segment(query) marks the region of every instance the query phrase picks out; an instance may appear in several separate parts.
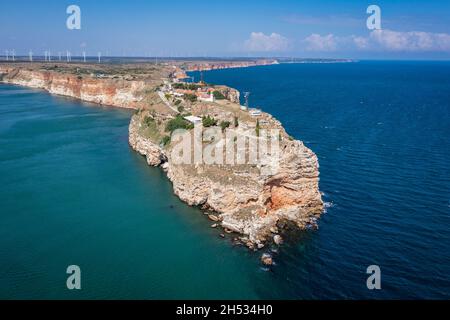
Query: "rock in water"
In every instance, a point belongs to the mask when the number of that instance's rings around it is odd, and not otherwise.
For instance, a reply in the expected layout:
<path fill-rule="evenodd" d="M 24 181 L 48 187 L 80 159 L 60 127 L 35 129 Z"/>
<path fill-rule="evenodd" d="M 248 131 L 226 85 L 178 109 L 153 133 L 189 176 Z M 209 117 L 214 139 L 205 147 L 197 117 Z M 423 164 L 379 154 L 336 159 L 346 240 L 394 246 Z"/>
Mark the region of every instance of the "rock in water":
<path fill-rule="evenodd" d="M 279 235 L 275 235 L 273 238 L 274 243 L 278 245 L 281 245 L 283 242 L 283 240 L 281 236 Z"/>
<path fill-rule="evenodd" d="M 215 215 L 210 214 L 209 216 L 208 214 L 208 218 L 211 220 L 216 222 L 219 221 L 219 217 Z"/>
<path fill-rule="evenodd" d="M 264 253 L 261 257 L 261 261 L 264 265 L 269 266 L 273 264 L 273 260 L 272 255 L 271 255 L 268 253 Z"/>

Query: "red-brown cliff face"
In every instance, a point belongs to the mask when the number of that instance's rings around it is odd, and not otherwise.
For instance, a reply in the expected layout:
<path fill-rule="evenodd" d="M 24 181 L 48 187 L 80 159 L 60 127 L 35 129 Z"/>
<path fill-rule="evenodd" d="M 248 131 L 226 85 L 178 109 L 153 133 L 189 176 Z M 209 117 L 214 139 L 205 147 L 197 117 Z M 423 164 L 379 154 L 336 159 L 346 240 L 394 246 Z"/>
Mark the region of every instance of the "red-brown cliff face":
<path fill-rule="evenodd" d="M 60 73 L 53 71 L 31 70 L 4 66 L 0 66 L 0 74 L 2 74 L 2 82 L 43 89 L 51 93 L 66 96 L 72 97 L 86 101 L 100 104 L 125 108 L 138 109 L 142 104 L 143 94 L 146 84 L 144 81 L 132 81 L 112 79 L 99 79 L 88 76 L 79 76 L 72 74 L 64 73 Z"/>

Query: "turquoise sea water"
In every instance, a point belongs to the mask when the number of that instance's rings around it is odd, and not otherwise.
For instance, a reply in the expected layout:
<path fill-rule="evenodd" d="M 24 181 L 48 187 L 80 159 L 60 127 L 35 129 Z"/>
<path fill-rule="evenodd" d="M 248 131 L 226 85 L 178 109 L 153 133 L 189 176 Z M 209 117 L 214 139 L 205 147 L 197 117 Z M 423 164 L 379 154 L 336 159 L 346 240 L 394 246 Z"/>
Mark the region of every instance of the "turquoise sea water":
<path fill-rule="evenodd" d="M 295 64 L 205 72 L 205 81 L 226 84 L 252 93 L 250 102 L 277 117 L 291 135 L 302 140 L 317 153 L 321 167 L 321 189 L 329 206 L 319 225 L 319 230 L 303 232 L 289 238 L 275 258 L 276 264 L 269 272 L 261 268 L 258 254 L 231 245 L 229 239 L 222 240 L 199 209 L 188 207 L 173 195 L 170 183 L 160 169 L 148 167 L 144 159 L 129 148 L 127 139 L 130 111 L 101 107 L 51 95 L 41 91 L 0 84 L 0 294 L 0 298 L 193 298 L 286 298 L 290 299 L 345 298 L 450 298 L 450 292 L 450 102 L 450 64 L 418 62 L 361 62 L 353 64 Z M 66 267 L 73 264 L 80 265 L 82 272 L 82 291 L 66 290 Z M 373 264 L 379 265 L 382 273 L 382 291 L 371 291 L 366 288 L 366 267 Z"/>

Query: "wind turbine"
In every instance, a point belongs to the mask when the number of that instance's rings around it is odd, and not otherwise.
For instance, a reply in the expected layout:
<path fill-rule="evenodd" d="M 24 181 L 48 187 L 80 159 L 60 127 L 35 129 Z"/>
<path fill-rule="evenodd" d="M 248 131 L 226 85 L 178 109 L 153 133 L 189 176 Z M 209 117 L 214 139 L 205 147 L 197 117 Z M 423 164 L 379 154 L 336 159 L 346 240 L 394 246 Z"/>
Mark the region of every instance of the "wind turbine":
<path fill-rule="evenodd" d="M 9 61 L 9 51 L 7 50 L 5 50 L 5 53 L 6 61 Z"/>
<path fill-rule="evenodd" d="M 29 54 L 29 61 L 32 62 L 33 60 L 33 53 L 30 49 Z"/>
<path fill-rule="evenodd" d="M 98 63 L 101 63 L 101 52 L 98 52 Z"/>
<path fill-rule="evenodd" d="M 71 55 L 70 51 L 66 51 L 67 62 L 70 62 L 71 60 Z"/>
<path fill-rule="evenodd" d="M 86 52 L 84 51 L 82 52 L 83 56 L 83 62 L 86 63 Z"/>
<path fill-rule="evenodd" d="M 12 60 L 14 63 L 15 59 L 15 51 L 13 48 L 11 55 L 12 53 Z"/>

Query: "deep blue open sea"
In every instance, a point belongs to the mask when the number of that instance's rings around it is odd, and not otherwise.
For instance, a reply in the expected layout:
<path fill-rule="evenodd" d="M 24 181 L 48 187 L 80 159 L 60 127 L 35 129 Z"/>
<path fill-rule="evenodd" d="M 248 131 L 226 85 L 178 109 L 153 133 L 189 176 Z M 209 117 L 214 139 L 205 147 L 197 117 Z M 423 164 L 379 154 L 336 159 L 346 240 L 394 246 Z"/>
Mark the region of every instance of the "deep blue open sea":
<path fill-rule="evenodd" d="M 207 82 L 225 84 L 251 93 L 250 104 L 271 113 L 282 122 L 289 134 L 301 140 L 318 155 L 321 175 L 320 187 L 328 207 L 319 224 L 319 230 L 302 232 L 289 238 L 275 257 L 276 265 L 269 271 L 262 269 L 259 260 L 260 254 L 232 246 L 229 239 L 222 239 L 201 211 L 187 206 L 173 195 L 170 183 L 160 169 L 148 167 L 144 159 L 129 148 L 127 140 L 130 111 L 102 107 L 50 95 L 42 91 L 0 84 L 0 298 L 122 298 L 161 299 L 184 298 L 315 299 L 450 298 L 450 62 L 365 62 L 344 64 L 290 64 L 206 72 L 203 77 Z M 66 267 L 73 264 L 80 265 L 82 272 L 82 291 L 69 291 L 66 287 Z M 381 267 L 381 290 L 368 290 L 366 269 L 370 264 Z"/>

